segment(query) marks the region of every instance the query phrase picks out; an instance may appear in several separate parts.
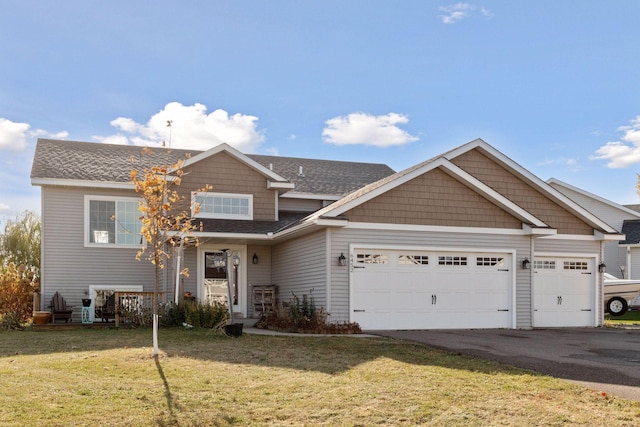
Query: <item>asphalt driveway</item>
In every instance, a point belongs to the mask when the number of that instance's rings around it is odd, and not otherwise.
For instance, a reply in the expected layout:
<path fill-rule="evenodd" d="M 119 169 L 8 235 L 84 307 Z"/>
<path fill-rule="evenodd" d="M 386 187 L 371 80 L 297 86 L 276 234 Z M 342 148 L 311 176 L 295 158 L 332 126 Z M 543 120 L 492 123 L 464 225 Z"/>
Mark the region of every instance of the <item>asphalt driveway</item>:
<path fill-rule="evenodd" d="M 502 330 L 434 330 L 412 331 L 367 331 L 367 333 L 415 342 L 459 353 L 496 361 L 585 385 L 593 389 L 626 398 L 640 401 L 640 330 L 601 328 L 570 329 Z"/>

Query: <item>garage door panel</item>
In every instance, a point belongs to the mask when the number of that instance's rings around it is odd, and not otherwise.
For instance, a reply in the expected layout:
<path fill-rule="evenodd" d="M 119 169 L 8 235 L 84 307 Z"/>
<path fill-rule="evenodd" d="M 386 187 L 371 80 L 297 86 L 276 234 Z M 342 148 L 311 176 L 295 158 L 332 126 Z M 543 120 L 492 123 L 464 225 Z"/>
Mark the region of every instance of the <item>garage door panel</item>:
<path fill-rule="evenodd" d="M 534 272 L 533 291 L 533 326 L 538 327 L 568 327 L 595 326 L 595 310 L 594 306 L 595 296 L 595 260 L 591 258 L 547 257 L 535 257 L 533 265 Z"/>
<path fill-rule="evenodd" d="M 364 262 L 356 263 L 351 275 L 352 293 L 352 321 L 358 322 L 363 329 L 440 329 L 463 328 L 511 328 L 512 317 L 511 300 L 512 274 L 509 270 L 512 262 L 510 253 L 486 254 L 438 251 L 392 250 L 365 250 L 359 257 L 356 249 L 356 260 L 372 260 L 371 254 L 376 253 L 375 259 L 382 260 L 385 264 L 370 265 Z"/>

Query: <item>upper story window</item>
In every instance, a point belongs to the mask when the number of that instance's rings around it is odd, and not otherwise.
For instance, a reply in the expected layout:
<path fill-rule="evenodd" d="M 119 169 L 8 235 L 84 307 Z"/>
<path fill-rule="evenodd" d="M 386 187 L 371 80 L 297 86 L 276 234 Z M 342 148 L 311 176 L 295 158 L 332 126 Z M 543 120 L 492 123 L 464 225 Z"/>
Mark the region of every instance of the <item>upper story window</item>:
<path fill-rule="evenodd" d="M 138 199 L 132 198 L 118 198 L 99 196 L 85 196 L 86 214 L 85 243 L 89 245 L 120 246 L 140 246 L 142 243 L 140 213 L 138 209 Z"/>
<path fill-rule="evenodd" d="M 198 206 L 197 213 L 193 211 L 193 216 L 197 218 L 227 219 L 246 220 L 253 220 L 253 196 L 249 194 L 235 194 L 223 193 L 201 192 L 194 192 L 192 198 L 194 208 Z"/>

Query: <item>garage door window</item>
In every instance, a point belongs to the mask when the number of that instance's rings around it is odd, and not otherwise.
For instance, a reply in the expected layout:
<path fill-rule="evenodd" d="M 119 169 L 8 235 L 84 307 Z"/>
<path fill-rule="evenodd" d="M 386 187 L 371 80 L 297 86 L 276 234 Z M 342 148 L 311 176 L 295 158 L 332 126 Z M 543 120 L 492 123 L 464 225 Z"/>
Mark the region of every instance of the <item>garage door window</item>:
<path fill-rule="evenodd" d="M 589 269 L 588 264 L 588 262 L 580 261 L 564 261 L 564 270 L 587 270 Z"/>
<path fill-rule="evenodd" d="M 429 265 L 429 257 L 426 255 L 398 255 L 398 264 L 403 265 Z"/>
<path fill-rule="evenodd" d="M 467 257 L 465 256 L 439 256 L 438 260 L 438 264 L 440 265 L 455 266 L 466 266 L 467 264 Z"/>
<path fill-rule="evenodd" d="M 357 254 L 356 259 L 357 264 L 388 264 L 388 256 L 385 254 L 381 254 Z"/>
<path fill-rule="evenodd" d="M 476 265 L 479 266 L 486 266 L 490 267 L 495 266 L 503 266 L 504 264 L 504 258 L 500 257 L 477 257 L 476 260 Z"/>
<path fill-rule="evenodd" d="M 534 269 L 545 270 L 555 270 L 555 265 L 556 265 L 555 261 L 543 260 L 535 260 L 534 263 Z"/>

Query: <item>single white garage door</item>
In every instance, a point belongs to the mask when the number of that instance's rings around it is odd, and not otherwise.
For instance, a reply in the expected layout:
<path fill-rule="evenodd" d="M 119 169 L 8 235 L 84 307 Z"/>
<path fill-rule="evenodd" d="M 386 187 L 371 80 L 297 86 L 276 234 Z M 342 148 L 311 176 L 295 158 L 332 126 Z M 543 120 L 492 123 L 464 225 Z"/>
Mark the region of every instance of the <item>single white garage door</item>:
<path fill-rule="evenodd" d="M 593 258 L 535 257 L 533 264 L 533 327 L 582 327 L 595 325 L 595 263 Z"/>
<path fill-rule="evenodd" d="M 351 279 L 351 320 L 359 323 L 364 330 L 405 329 L 511 328 L 513 316 L 512 307 L 512 255 L 508 253 L 490 253 L 376 249 L 355 249 Z"/>

